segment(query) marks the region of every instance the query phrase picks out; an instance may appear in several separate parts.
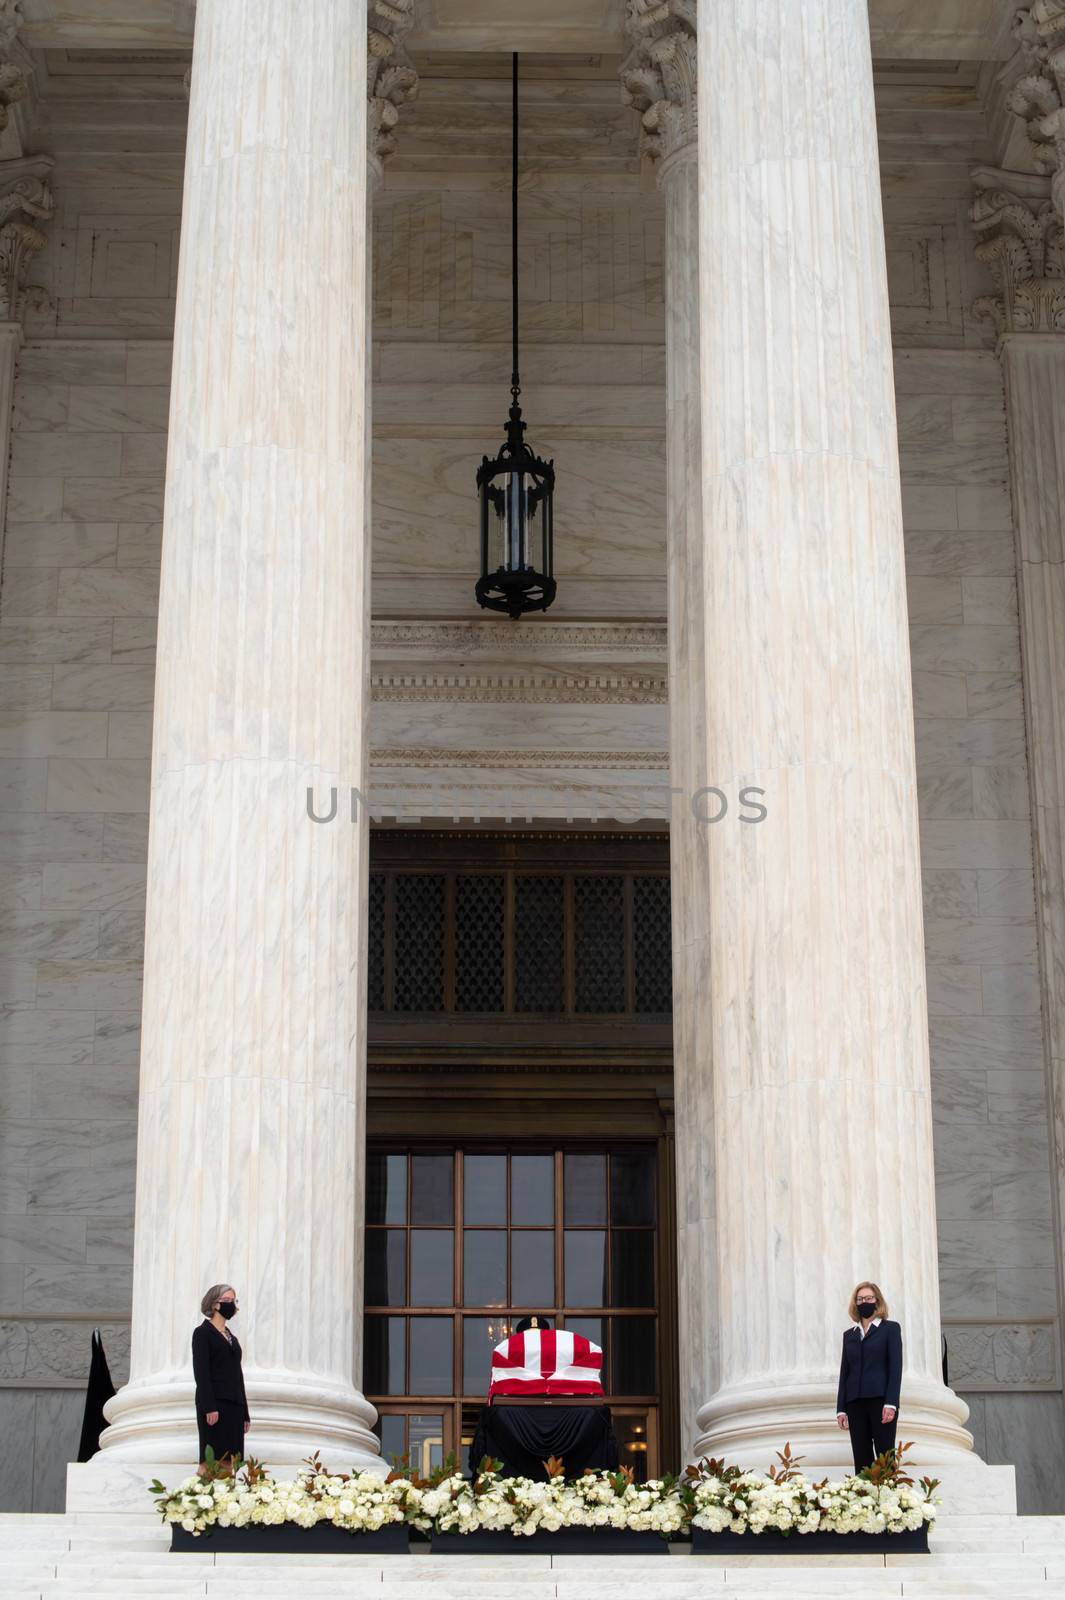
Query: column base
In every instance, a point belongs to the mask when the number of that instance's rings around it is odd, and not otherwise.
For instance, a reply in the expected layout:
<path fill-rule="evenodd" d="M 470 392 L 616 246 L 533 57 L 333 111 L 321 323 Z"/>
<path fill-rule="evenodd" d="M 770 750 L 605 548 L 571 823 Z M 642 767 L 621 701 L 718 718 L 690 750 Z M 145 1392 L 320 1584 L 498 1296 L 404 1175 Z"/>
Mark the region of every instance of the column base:
<path fill-rule="evenodd" d="M 135 1511 L 151 1508 L 146 1486 L 156 1476 L 168 1486 L 193 1473 L 199 1460 L 193 1384 L 185 1382 L 173 1384 L 129 1384 L 108 1402 L 104 1410 L 110 1424 L 101 1437 L 101 1450 L 89 1463 L 68 1465 L 67 1511 Z M 379 1442 L 371 1430 L 377 1413 L 355 1388 L 311 1378 L 297 1383 L 249 1368 L 244 1372 L 253 1424 L 246 1437 L 247 1452 L 286 1479 L 294 1476 L 297 1466 L 318 1450 L 327 1466 L 346 1471 L 356 1469 L 385 1475 L 388 1469 L 379 1452 Z"/>
<path fill-rule="evenodd" d="M 774 1381 L 772 1385 L 721 1390 L 697 1415 L 699 1434 L 692 1449 L 695 1461 L 707 1455 L 763 1474 L 787 1442 L 809 1477 L 842 1477 L 854 1471 L 848 1435 L 835 1422 L 836 1389 L 822 1382 Z M 908 1456 L 912 1476 L 940 1478 L 943 1513 L 1016 1514 L 1015 1474 L 1012 1466 L 989 1466 L 974 1452 L 972 1437 L 963 1426 L 969 1412 L 966 1403 L 945 1386 L 930 1379 L 906 1380 L 898 1430 L 899 1442 L 913 1443 Z"/>

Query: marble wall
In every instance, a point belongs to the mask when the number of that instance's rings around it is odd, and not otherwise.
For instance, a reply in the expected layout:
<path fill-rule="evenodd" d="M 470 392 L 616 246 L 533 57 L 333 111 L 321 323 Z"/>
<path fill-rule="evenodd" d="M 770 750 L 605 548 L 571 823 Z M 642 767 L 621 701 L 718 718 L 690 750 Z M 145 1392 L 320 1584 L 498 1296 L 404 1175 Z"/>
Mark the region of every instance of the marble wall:
<path fill-rule="evenodd" d="M 57 1507 L 94 1321 L 121 1379 L 126 1358 L 153 650 L 184 105 L 177 71 L 120 93 L 100 74 L 48 87 L 59 208 L 51 246 L 33 267 L 40 289 L 19 366 L 0 599 L 0 1423 L 5 1439 L 35 1439 L 34 1506 Z M 389 751 L 396 784 L 426 746 L 452 751 L 456 763 L 544 779 L 544 752 L 558 745 L 583 761 L 583 784 L 608 771 L 666 785 L 661 633 L 664 610 L 664 395 L 661 204 L 637 175 L 635 129 L 610 70 L 588 67 L 586 79 L 532 74 L 527 92 L 528 164 L 523 184 L 524 396 L 532 443 L 558 467 L 560 597 L 549 622 L 572 625 L 589 669 L 570 672 L 557 634 L 543 659 L 509 666 L 495 646 L 481 668 L 450 635 L 444 656 L 402 621 L 471 619 L 474 467 L 501 435 L 509 378 L 506 184 L 498 168 L 510 104 L 504 65 L 473 84 L 452 69 L 424 77 L 376 208 L 374 334 L 374 609 L 403 647 L 375 687 L 374 744 Z M 987 157 L 983 112 L 970 86 L 945 92 L 920 74 L 884 71 L 880 115 L 903 479 L 923 855 L 943 1308 L 953 1381 L 971 1400 L 977 1445 L 993 1460 L 1018 1460 L 1022 1506 L 1051 1510 L 1039 1484 L 1065 1478 L 1058 1301 L 1037 975 L 1027 774 L 1002 384 L 996 358 L 967 309 L 980 287 L 965 220 L 969 166 Z M 0 1507 L 30 1504 L 21 1469 L 0 1465 Z"/>

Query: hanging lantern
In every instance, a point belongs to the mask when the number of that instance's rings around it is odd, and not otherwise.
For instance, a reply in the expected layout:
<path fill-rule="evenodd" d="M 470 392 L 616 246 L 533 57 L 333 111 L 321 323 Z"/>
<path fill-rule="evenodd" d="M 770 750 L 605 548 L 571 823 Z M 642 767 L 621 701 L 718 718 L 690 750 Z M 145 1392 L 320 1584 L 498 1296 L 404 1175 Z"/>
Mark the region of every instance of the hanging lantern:
<path fill-rule="evenodd" d="M 547 610 L 555 598 L 556 584 L 552 574 L 554 464 L 535 455 L 524 440 L 526 426 L 520 408 L 518 284 L 518 54 L 513 54 L 512 169 L 512 363 L 510 419 L 505 426 L 506 440 L 496 458 L 484 457 L 477 474 L 480 515 L 480 573 L 475 592 L 480 606 L 505 613 L 516 619 L 526 612 Z"/>

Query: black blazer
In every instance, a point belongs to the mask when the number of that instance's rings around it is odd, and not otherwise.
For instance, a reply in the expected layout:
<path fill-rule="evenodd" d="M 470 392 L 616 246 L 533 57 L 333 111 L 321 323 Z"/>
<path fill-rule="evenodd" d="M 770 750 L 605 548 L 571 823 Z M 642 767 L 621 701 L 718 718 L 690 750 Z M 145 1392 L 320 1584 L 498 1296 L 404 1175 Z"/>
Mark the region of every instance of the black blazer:
<path fill-rule="evenodd" d="M 206 1318 L 194 1331 L 192 1337 L 192 1354 L 196 1391 L 196 1405 L 199 1412 L 208 1413 L 219 1409 L 218 1401 L 229 1402 L 241 1406 L 246 1420 L 250 1420 L 241 1365 L 241 1346 L 234 1335 L 231 1342 Z"/>
<path fill-rule="evenodd" d="M 857 1328 L 853 1326 L 844 1331 L 836 1413 L 845 1411 L 847 1404 L 862 1398 L 883 1399 L 883 1404 L 897 1409 L 899 1405 L 902 1370 L 902 1344 L 900 1324 L 885 1319 L 877 1326 L 872 1326 L 864 1339 Z"/>

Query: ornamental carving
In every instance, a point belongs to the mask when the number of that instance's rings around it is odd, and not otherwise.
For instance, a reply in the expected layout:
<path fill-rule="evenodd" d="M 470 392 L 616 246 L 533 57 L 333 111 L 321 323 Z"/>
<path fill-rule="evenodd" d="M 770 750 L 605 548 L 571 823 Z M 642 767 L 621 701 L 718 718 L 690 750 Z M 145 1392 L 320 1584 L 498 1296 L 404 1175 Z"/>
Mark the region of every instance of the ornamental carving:
<path fill-rule="evenodd" d="M 9 120 L 9 108 L 12 104 L 25 98 L 29 90 L 28 74 L 22 64 L 10 57 L 16 46 L 17 36 L 24 20 L 21 9 L 21 0 L 0 0 L 0 131 L 7 127 Z"/>
<path fill-rule="evenodd" d="M 402 41 L 414 23 L 415 0 L 370 0 L 368 11 L 368 42 L 367 65 L 368 119 L 367 139 L 371 162 L 379 166 L 396 149 L 395 130 L 398 123 L 400 107 L 417 96 L 418 77 Z"/>
<path fill-rule="evenodd" d="M 697 47 L 696 26 L 697 0 L 626 0 L 625 30 L 633 46 L 620 69 L 623 100 L 639 114 L 641 125 L 641 154 L 656 164 L 697 140 Z"/>
<path fill-rule="evenodd" d="M 55 209 L 49 180 L 52 164 L 50 158 L 36 157 L 0 163 L 0 321 L 20 321 L 24 312 L 26 295 L 26 277 L 31 260 L 46 244 L 46 237 L 37 224 L 50 220 Z"/>
<path fill-rule="evenodd" d="M 1008 96 L 1008 106 L 1027 123 L 1030 152 L 1037 169 L 1052 176 L 1051 196 L 1060 216 L 1065 220 L 1065 0 L 1034 0 L 1033 4 L 1017 13 L 1014 30 L 1027 70 Z"/>
<path fill-rule="evenodd" d="M 978 299 L 973 308 L 976 318 L 992 322 L 1000 335 L 1018 332 L 1065 332 L 1065 225 L 1050 197 L 1046 182 L 1026 175 L 983 169 L 973 175 L 979 191 L 969 213 L 978 239 L 976 259 L 990 266 L 998 293 Z"/>

